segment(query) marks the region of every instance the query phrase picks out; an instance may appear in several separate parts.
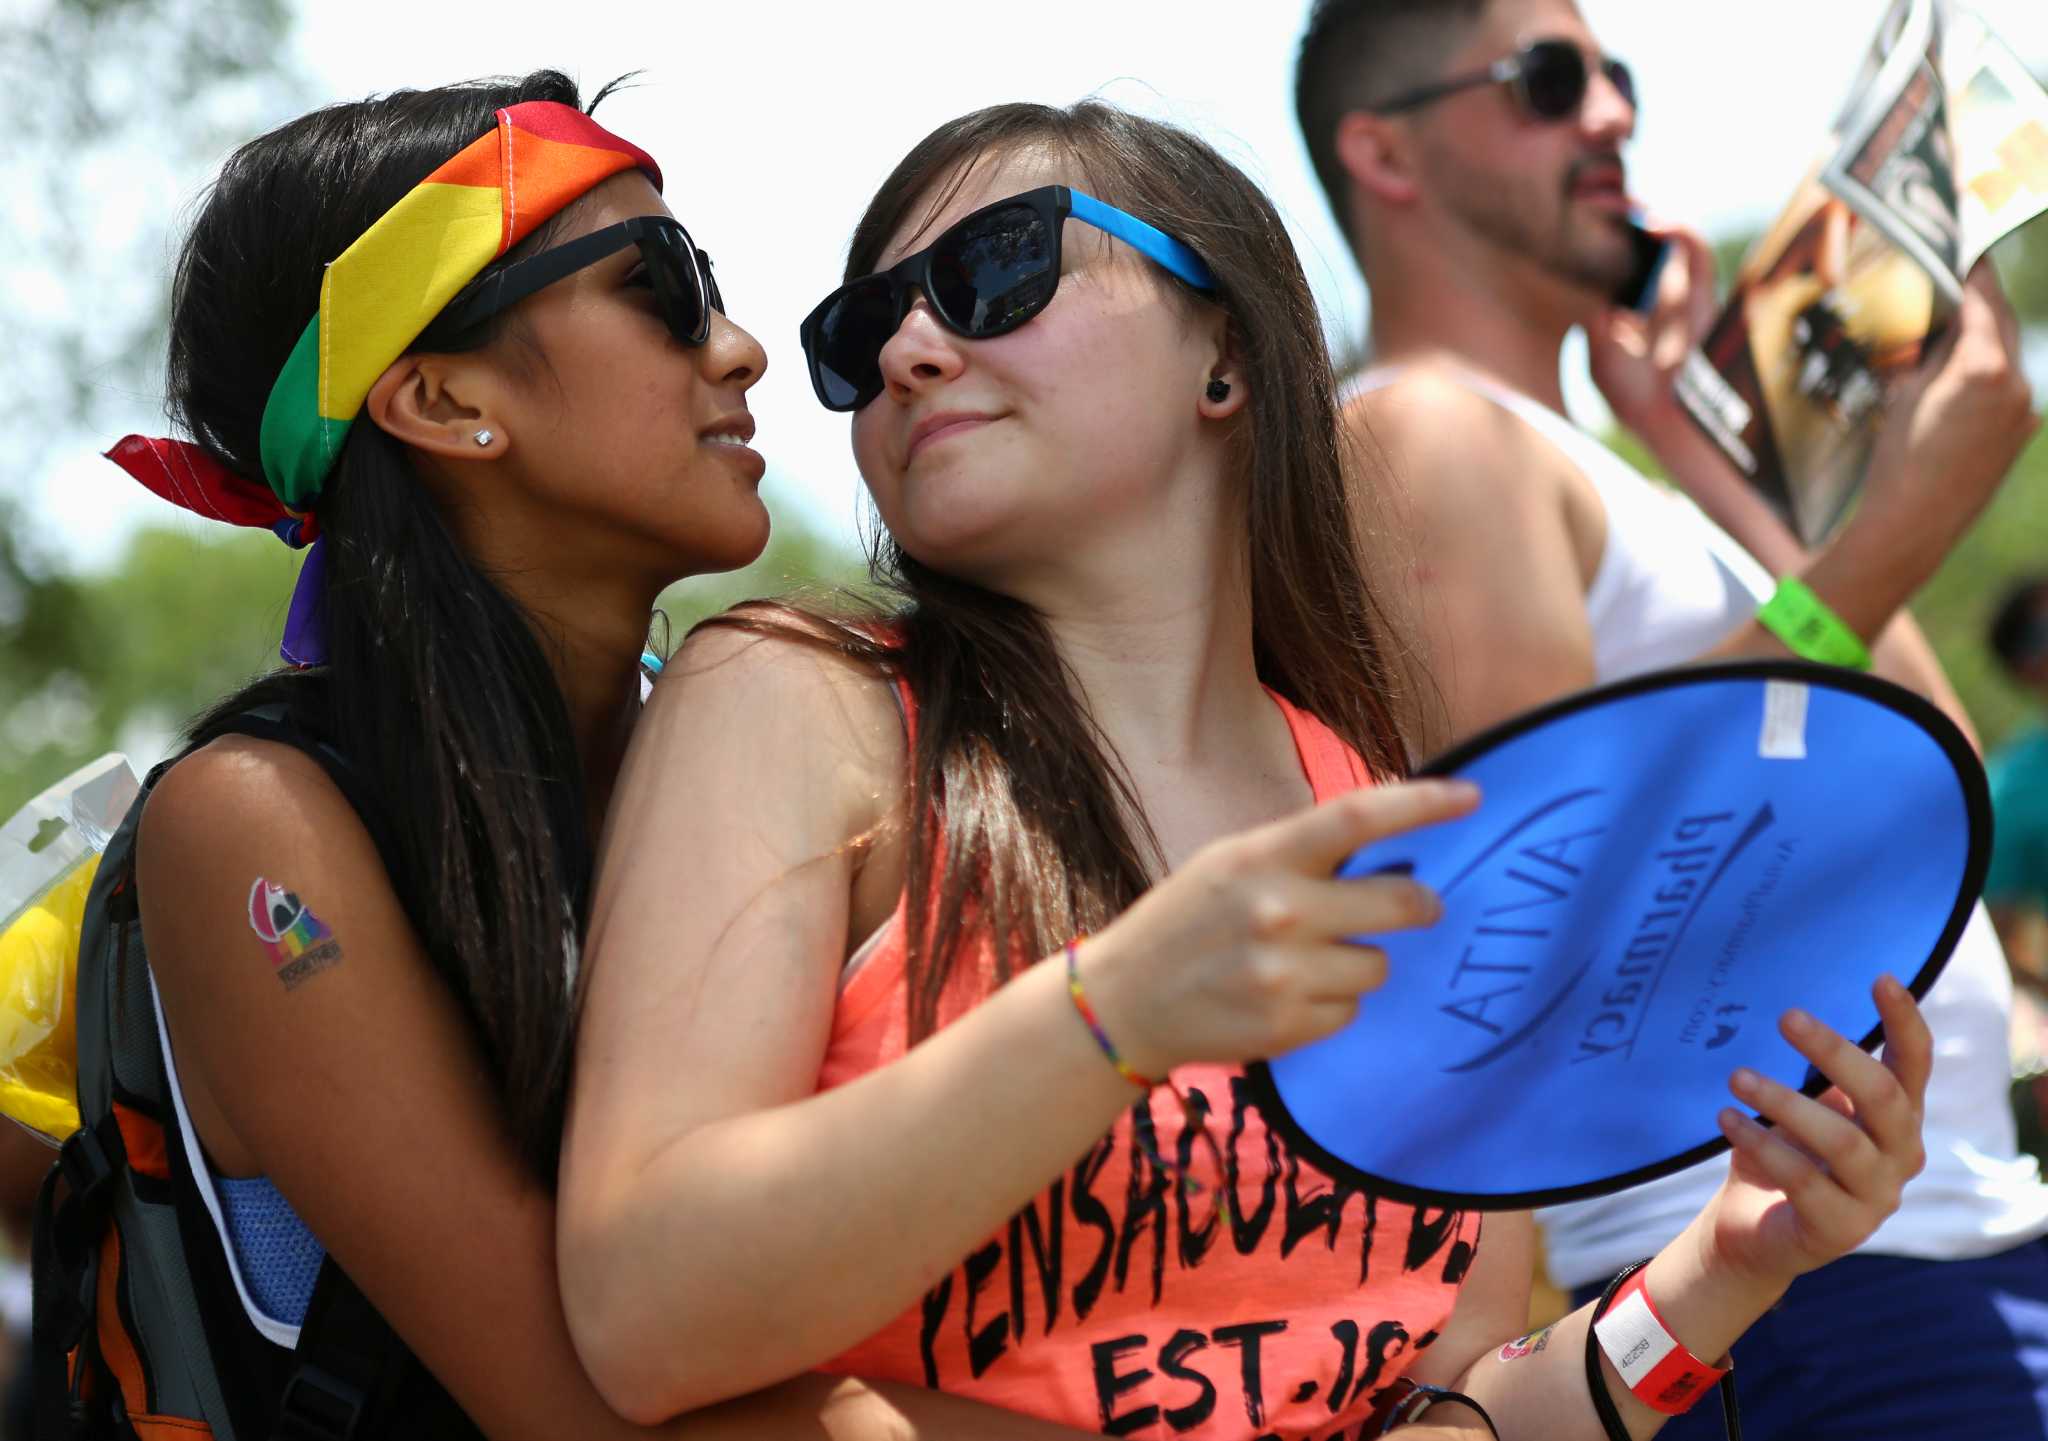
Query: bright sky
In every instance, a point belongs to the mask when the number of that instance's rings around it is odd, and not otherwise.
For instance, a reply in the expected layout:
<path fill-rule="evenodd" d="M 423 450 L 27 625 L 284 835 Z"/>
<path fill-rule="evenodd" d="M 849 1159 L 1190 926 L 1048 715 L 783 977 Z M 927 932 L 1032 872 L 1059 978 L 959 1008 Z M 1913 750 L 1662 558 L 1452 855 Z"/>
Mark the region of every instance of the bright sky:
<path fill-rule="evenodd" d="M 481 26 L 472 7 L 381 0 L 303 2 L 299 49 L 325 100 L 548 65 L 568 70 L 590 90 L 618 73 L 642 68 L 642 87 L 607 100 L 601 118 L 663 162 L 671 206 L 714 257 L 732 315 L 768 346 L 771 371 L 752 394 L 772 504 L 800 509 L 815 527 L 852 539 L 859 485 L 847 453 L 846 421 L 815 404 L 795 338 L 800 317 L 836 283 L 848 233 L 877 183 L 914 142 L 943 120 L 1003 99 L 1066 102 L 1091 93 L 1195 127 L 1263 181 L 1290 222 L 1334 339 L 1363 328 L 1366 296 L 1315 183 L 1291 113 L 1292 60 L 1308 0 L 1039 0 L 1027 7 L 972 4 L 829 5 L 813 0 L 663 7 L 589 0 L 572 8 L 499 0 Z M 1645 107 L 1631 159 L 1633 189 L 1654 210 L 1718 233 L 1766 222 L 1805 169 L 1885 8 L 1885 0 L 1720 0 L 1707 22 L 1700 7 L 1663 0 L 1581 0 L 1605 46 L 1634 65 Z M 176 515 L 84 449 L 29 485 L 38 538 L 84 563 L 105 562 L 129 526 Z M 1978 8 L 2038 72 L 2048 66 L 2048 5 L 2039 0 L 1975 0 Z M 1581 419 L 1600 414 L 1582 377 L 1571 388 Z M 150 404 L 138 403 L 132 425 L 162 427 Z"/>

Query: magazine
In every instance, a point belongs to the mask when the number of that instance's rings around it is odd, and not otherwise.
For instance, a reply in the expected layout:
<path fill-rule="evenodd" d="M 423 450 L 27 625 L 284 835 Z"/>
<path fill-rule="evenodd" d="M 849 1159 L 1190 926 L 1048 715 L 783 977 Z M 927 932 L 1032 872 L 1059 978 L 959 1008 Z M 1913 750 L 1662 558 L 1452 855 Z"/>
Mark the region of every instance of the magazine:
<path fill-rule="evenodd" d="M 1888 383 L 1913 369 L 1960 304 L 1963 278 L 1992 246 L 2048 208 L 2048 93 L 1981 17 L 1949 0 L 1894 0 L 1822 153 L 1782 214 L 1746 256 L 1725 307 L 1678 377 L 1677 394 L 1693 420 L 1810 545 L 1830 532 L 1849 508 L 1868 466 Z"/>

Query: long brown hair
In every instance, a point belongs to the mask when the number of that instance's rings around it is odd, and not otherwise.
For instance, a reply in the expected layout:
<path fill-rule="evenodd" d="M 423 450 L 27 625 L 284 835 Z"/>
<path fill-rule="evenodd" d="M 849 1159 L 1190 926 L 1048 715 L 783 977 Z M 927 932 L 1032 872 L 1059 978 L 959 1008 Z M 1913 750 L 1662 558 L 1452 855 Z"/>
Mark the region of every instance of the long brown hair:
<path fill-rule="evenodd" d="M 938 128 L 905 157 L 872 200 L 850 243 L 845 277 L 866 275 L 921 199 L 928 219 L 977 162 L 1025 147 L 1043 148 L 1080 169 L 1091 192 L 1191 245 L 1219 282 L 1212 301 L 1175 284 L 1188 304 L 1221 304 L 1250 394 L 1233 442 L 1247 548 L 1257 670 L 1263 683 L 1332 727 L 1382 779 L 1404 772 L 1387 625 L 1360 563 L 1330 362 L 1309 285 L 1278 215 L 1257 186 L 1201 139 L 1179 128 L 1091 100 L 1064 109 L 1028 104 L 993 106 Z M 1103 927 L 1149 887 L 1159 849 L 1126 774 L 1088 711 L 1042 617 L 1026 604 L 935 571 L 878 533 L 870 559 L 876 581 L 901 602 L 887 624 L 808 611 L 802 623 L 753 607 L 711 623 L 816 639 L 884 675 L 907 683 L 918 704 L 910 767 L 908 895 L 932 900 L 912 909 L 906 937 L 912 1039 L 935 1030 L 947 991 L 976 934 L 994 937 L 995 984 L 1075 935 Z"/>

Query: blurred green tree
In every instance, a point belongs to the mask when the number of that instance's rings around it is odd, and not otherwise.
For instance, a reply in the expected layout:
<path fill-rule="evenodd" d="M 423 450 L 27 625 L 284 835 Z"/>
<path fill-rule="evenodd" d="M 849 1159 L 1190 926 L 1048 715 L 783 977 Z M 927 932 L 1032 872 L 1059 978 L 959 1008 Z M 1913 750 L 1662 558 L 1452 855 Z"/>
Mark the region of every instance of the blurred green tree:
<path fill-rule="evenodd" d="M 299 558 L 266 534 L 179 523 L 144 528 L 131 538 L 116 566 L 101 574 L 75 576 L 40 567 L 24 556 L 6 506 L 0 505 L 0 784 L 0 819 L 76 766 L 111 749 L 125 750 L 141 769 L 170 750 L 186 723 L 208 704 L 279 662 L 276 649 Z M 866 574 L 860 558 L 784 512 L 762 557 L 744 571 L 690 579 L 664 593 L 657 629 L 677 641 L 698 620 L 742 599 L 778 595 L 806 585 L 856 585 Z M 670 645 L 657 633 L 656 649 Z"/>
<path fill-rule="evenodd" d="M 659 600 L 654 647 L 664 652 L 679 644 L 695 624 L 742 601 L 839 588 L 864 589 L 867 578 L 866 561 L 851 549 L 808 527 L 789 505 L 775 509 L 775 525 L 767 548 L 753 564 L 739 571 L 694 577 L 670 587 Z"/>
<path fill-rule="evenodd" d="M 8 316 L 7 345 L 0 348 L 0 428 L 9 450 L 0 474 L 0 813 L 89 756 L 176 712 L 211 687 L 253 596 L 269 593 L 248 546 L 208 550 L 204 564 L 185 566 L 172 559 L 192 543 L 175 534 L 136 540 L 123 564 L 142 568 L 99 579 L 65 574 L 62 559 L 25 537 L 24 500 L 57 457 L 76 455 L 148 422 L 157 408 L 173 229 L 182 206 L 231 143 L 303 107 L 307 86 L 291 60 L 292 5 L 283 0 L 12 0 L 0 8 L 0 91 L 10 99 L 9 143 L 0 149 L 0 191 L 9 198 L 0 248 L 0 312 Z M 191 633 L 171 634 L 177 616 L 195 620 Z M 252 654 L 237 664 L 243 674 L 260 662 Z M 181 588 L 201 610 L 179 604 Z"/>
<path fill-rule="evenodd" d="M 133 536 L 115 567 L 103 574 L 78 576 L 21 569 L 10 547 L 0 543 L 0 587 L 13 583 L 27 599 L 21 627 L 0 626 L 0 818 L 73 768 L 108 750 L 127 750 L 140 769 L 162 756 L 186 721 L 210 701 L 276 661 L 275 647 L 297 559 L 272 538 L 248 532 L 204 539 L 183 528 L 146 528 Z"/>
<path fill-rule="evenodd" d="M 134 427 L 136 412 L 155 409 L 173 229 L 181 208 L 231 144 L 302 109 L 309 85 L 291 59 L 292 6 L 285 0 L 12 0 L 0 9 L 0 92 L 9 99 L 9 141 L 0 151 L 0 192 L 8 196 L 0 306 L 9 316 L 8 345 L 0 351 L 0 432 L 10 437 L 10 481 L 32 480 L 57 450 Z"/>
<path fill-rule="evenodd" d="M 1992 252 L 2004 285 L 2016 311 L 2025 323 L 2036 326 L 2048 324 L 2048 221 L 2038 221 L 2002 241 Z"/>

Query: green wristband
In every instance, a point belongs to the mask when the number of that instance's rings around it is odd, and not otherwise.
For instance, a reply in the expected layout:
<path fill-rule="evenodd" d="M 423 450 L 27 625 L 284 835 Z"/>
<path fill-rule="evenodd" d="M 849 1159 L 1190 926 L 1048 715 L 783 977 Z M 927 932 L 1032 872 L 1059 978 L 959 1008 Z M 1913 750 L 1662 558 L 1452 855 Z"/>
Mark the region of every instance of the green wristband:
<path fill-rule="evenodd" d="M 1860 637 L 1831 610 L 1809 586 L 1795 576 L 1781 579 L 1773 596 L 1758 612 L 1757 621 L 1781 640 L 1796 656 L 1819 663 L 1866 671 L 1872 666 L 1870 654 Z"/>

